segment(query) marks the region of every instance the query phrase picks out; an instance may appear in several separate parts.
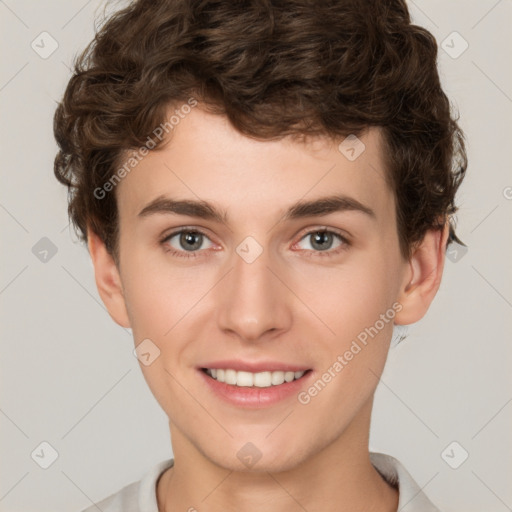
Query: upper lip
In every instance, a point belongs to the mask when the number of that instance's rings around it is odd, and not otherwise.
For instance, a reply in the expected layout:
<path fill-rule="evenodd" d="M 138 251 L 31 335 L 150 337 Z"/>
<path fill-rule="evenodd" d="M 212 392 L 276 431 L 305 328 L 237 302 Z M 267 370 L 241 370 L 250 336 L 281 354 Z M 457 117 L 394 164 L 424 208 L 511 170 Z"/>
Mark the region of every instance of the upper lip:
<path fill-rule="evenodd" d="M 199 368 L 218 369 L 233 369 L 237 371 L 245 371 L 255 373 L 266 371 L 305 371 L 311 368 L 306 366 L 297 364 L 293 364 L 275 361 L 265 361 L 253 362 L 238 360 L 223 360 L 219 361 L 214 361 L 205 363 L 200 365 Z"/>

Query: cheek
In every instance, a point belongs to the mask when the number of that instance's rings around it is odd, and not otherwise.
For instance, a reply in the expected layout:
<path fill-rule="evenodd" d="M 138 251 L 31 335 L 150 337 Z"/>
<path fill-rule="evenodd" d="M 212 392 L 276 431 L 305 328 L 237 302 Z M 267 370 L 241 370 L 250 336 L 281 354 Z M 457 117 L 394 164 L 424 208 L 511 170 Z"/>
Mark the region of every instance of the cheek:
<path fill-rule="evenodd" d="M 346 283 L 346 291 L 340 298 L 341 308 L 333 313 L 333 319 L 340 344 L 337 348 L 337 355 L 342 353 L 347 364 L 344 368 L 345 378 L 357 380 L 370 379 L 372 384 L 376 384 L 377 377 L 371 374 L 370 370 L 379 375 L 385 363 L 393 331 L 395 314 L 402 308 L 395 300 L 396 276 L 396 265 L 383 253 L 381 257 L 369 256 L 367 260 L 347 274 Z"/>
<path fill-rule="evenodd" d="M 336 335 L 323 338 L 321 356 L 317 379 L 300 397 L 299 403 L 306 405 L 304 410 L 310 412 L 312 417 L 318 417 L 329 411 L 332 432 L 345 428 L 358 411 L 371 397 L 374 393 L 385 365 L 393 330 L 393 318 L 397 310 L 385 300 L 385 294 L 373 288 L 373 295 L 369 295 L 363 291 L 350 294 L 349 298 L 345 298 L 339 301 L 339 308 L 331 309 L 329 322 Z"/>
<path fill-rule="evenodd" d="M 145 260 L 135 257 L 131 260 L 125 262 L 125 273 L 128 277 L 123 280 L 126 304 L 136 342 L 146 338 L 165 341 L 172 333 L 172 329 L 191 309 L 201 295 L 202 287 L 194 286 L 197 282 L 195 278 L 191 279 L 190 270 L 177 271 L 164 266 L 159 262 Z"/>
<path fill-rule="evenodd" d="M 356 337 L 362 330 L 373 325 L 394 304 L 394 294 L 393 271 L 388 269 L 382 261 L 371 261 L 368 257 L 366 262 L 362 259 L 355 264 L 337 269 L 332 269 L 322 275 L 317 275 L 315 291 L 310 291 L 309 300 L 317 304 L 320 316 L 340 340 L 347 340 Z"/>
<path fill-rule="evenodd" d="M 374 391 L 385 364 L 393 331 L 394 318 L 401 306 L 393 300 L 394 272 L 390 265 L 384 258 L 361 257 L 357 263 L 338 270 L 332 270 L 319 281 L 322 292 L 317 291 L 315 301 L 318 306 L 318 315 L 333 332 L 319 338 L 316 347 L 316 357 L 319 362 L 320 378 L 319 389 L 326 382 L 331 391 L 323 394 L 316 407 L 342 407 L 338 410 L 353 411 Z"/>
<path fill-rule="evenodd" d="M 127 306 L 130 316 L 135 347 L 139 347 L 139 364 L 145 380 L 153 395 L 164 411 L 174 411 L 173 401 L 180 403 L 179 397 L 183 391 L 178 382 L 183 380 L 178 367 L 185 349 L 186 337 L 178 335 L 188 319 L 187 313 L 191 308 L 192 293 L 187 287 L 185 281 L 165 275 L 154 266 L 141 273 L 140 266 L 133 266 L 131 277 L 125 288 Z M 143 353 L 149 353 L 148 359 L 144 359 Z"/>
<path fill-rule="evenodd" d="M 127 288 L 125 286 L 125 296 L 127 307 L 130 317 L 135 343 L 139 343 L 143 339 L 147 338 L 156 341 L 164 338 L 166 333 L 172 328 L 174 322 L 173 317 L 173 313 L 176 309 L 172 294 L 167 294 L 163 295 L 160 288 L 152 286 L 151 281 L 143 279 L 143 275 L 134 279 Z"/>

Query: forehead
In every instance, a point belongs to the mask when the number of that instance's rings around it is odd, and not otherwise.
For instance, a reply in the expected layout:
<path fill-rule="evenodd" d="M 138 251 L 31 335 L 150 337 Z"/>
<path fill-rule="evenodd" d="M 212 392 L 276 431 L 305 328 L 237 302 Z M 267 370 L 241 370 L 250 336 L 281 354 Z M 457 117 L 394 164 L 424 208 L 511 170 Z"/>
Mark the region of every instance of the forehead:
<path fill-rule="evenodd" d="M 382 155 L 383 147 L 380 131 L 376 128 L 371 128 L 358 137 L 351 136 L 334 141 L 326 137 L 310 137 L 303 141 L 288 137 L 277 140 L 257 140 L 243 135 L 233 128 L 226 117 L 208 113 L 196 106 L 173 127 L 166 145 L 145 154 L 117 186 L 116 192 L 121 219 L 135 219 L 148 203 L 162 196 L 203 201 L 216 205 L 225 213 L 229 222 L 254 223 L 268 217 L 269 221 L 284 213 L 288 206 L 300 200 L 307 201 L 340 193 L 372 208 L 380 218 L 388 220 L 394 213 L 394 200 L 392 191 L 388 188 Z"/>

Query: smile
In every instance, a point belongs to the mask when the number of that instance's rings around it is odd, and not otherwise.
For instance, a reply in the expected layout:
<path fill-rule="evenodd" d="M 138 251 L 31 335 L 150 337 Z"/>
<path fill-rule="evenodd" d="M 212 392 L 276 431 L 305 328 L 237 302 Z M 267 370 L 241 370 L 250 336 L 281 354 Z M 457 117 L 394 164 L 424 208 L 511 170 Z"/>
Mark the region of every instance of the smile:
<path fill-rule="evenodd" d="M 255 373 L 244 371 L 237 371 L 233 369 L 222 369 L 204 368 L 201 370 L 217 381 L 231 386 L 242 387 L 254 387 L 265 388 L 273 386 L 277 386 L 300 379 L 307 371 L 264 371 Z"/>

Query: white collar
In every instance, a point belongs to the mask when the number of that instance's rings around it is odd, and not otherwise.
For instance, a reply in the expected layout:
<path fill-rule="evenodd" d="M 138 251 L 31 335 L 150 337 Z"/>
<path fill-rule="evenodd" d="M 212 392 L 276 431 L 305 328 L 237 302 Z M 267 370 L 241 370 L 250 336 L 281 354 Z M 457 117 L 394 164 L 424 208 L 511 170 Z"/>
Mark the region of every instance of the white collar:
<path fill-rule="evenodd" d="M 382 476 L 385 480 L 398 489 L 399 493 L 399 500 L 397 512 L 440 512 L 428 498 L 409 473 L 397 459 L 389 455 L 376 452 L 370 452 L 370 459 L 372 464 Z M 139 508 L 140 512 L 158 512 L 156 492 L 156 486 L 158 479 L 163 472 L 174 464 L 174 459 L 168 459 L 158 463 L 147 472 L 138 484 L 138 494 Z"/>

